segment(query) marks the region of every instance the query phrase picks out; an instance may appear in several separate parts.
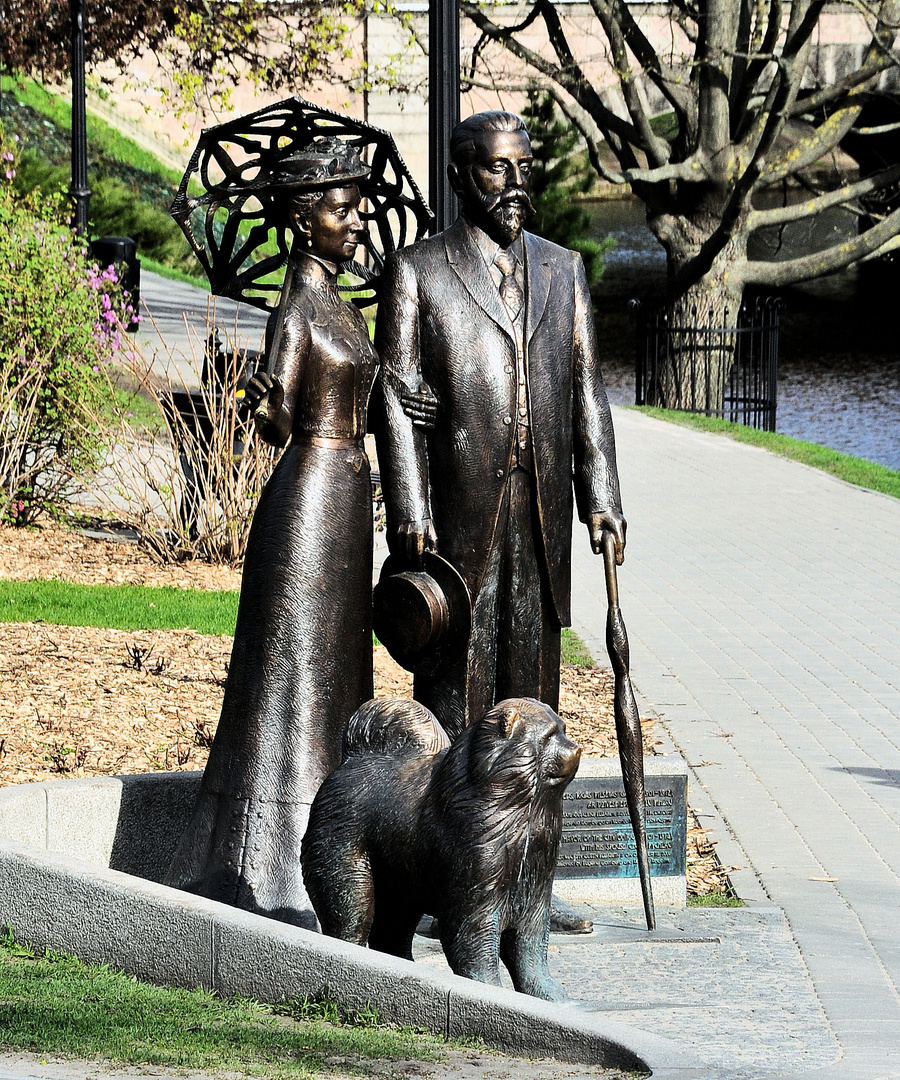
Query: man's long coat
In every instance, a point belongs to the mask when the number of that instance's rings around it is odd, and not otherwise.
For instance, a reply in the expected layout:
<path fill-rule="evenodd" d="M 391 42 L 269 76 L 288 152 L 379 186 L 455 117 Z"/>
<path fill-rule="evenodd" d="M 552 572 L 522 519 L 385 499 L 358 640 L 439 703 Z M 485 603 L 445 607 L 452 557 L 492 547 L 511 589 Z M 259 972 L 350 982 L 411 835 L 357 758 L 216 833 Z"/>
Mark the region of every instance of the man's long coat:
<path fill-rule="evenodd" d="M 503 495 L 513 460 L 517 404 L 516 349 L 513 325 L 467 223 L 460 219 L 448 230 L 395 253 L 385 269 L 375 341 L 382 365 L 384 421 L 378 434 L 378 455 L 390 531 L 403 523 L 432 518 L 438 540 L 438 550 L 462 575 L 474 600 L 479 589 L 497 525 Z M 544 550 L 535 554 L 546 568 L 555 609 L 562 626 L 570 622 L 570 561 L 573 478 L 580 516 L 620 506 L 612 424 L 598 360 L 590 297 L 580 255 L 524 232 L 526 284 L 525 348 L 534 476 Z M 416 393 L 424 382 L 438 399 L 437 416 L 433 432 L 415 428 L 400 406 L 401 392 Z"/>

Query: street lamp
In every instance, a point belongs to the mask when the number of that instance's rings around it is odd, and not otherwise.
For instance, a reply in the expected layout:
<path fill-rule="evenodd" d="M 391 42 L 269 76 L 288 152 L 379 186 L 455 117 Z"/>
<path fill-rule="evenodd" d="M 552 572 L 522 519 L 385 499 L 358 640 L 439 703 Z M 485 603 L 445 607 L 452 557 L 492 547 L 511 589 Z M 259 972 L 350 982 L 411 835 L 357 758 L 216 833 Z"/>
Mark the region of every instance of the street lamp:
<path fill-rule="evenodd" d="M 81 237 L 86 237 L 88 232 L 90 190 L 87 177 L 86 93 L 85 80 L 85 43 L 84 34 L 85 0 L 70 0 L 71 26 L 72 133 L 72 179 L 70 189 L 74 207 L 74 231 Z"/>
<path fill-rule="evenodd" d="M 447 174 L 450 134 L 460 118 L 460 57 L 458 0 L 429 0 L 429 190 L 431 207 L 435 215 L 432 231 L 441 232 L 455 220 L 457 210 L 456 197 L 449 184 Z"/>

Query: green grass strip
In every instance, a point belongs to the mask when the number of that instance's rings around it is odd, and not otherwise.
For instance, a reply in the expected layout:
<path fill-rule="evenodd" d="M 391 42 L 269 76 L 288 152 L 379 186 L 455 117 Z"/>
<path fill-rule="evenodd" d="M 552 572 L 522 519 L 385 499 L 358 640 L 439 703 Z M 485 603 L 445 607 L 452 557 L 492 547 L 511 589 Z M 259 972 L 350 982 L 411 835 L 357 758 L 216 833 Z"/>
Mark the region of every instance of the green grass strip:
<path fill-rule="evenodd" d="M 238 592 L 127 585 L 81 585 L 55 580 L 38 580 L 26 581 L 0 580 L 0 622 L 32 622 L 41 621 L 58 625 L 87 626 L 128 630 L 191 629 L 203 634 L 230 635 L 234 633 L 238 602 Z"/>
<path fill-rule="evenodd" d="M 595 667 L 594 661 L 586 645 L 571 628 L 562 628 L 561 651 L 561 662 L 579 667 Z"/>
<path fill-rule="evenodd" d="M 744 901 L 737 897 L 729 893 L 711 893 L 702 895 L 692 895 L 687 897 L 687 906 L 692 907 L 715 908 L 732 908 L 745 906 Z"/>
<path fill-rule="evenodd" d="M 151 152 L 144 149 L 128 137 L 123 135 L 103 119 L 88 111 L 86 119 L 88 145 L 94 154 L 103 153 L 123 163 L 163 177 L 177 186 L 181 180 L 181 173 L 164 164 Z M 72 121 L 71 103 L 51 92 L 32 78 L 4 75 L 0 79 L 0 92 L 13 95 L 20 101 L 45 116 L 63 130 L 71 131 Z"/>
<path fill-rule="evenodd" d="M 210 289 L 209 281 L 205 278 L 197 275 L 193 275 L 174 268 L 142 254 L 140 258 L 142 271 L 148 271 L 167 278 L 192 285 L 208 293 Z M 147 321 L 143 329 L 148 329 L 151 324 L 151 320 L 144 312 L 144 317 Z M 150 315 L 152 319 L 153 312 L 151 307 Z"/>
<path fill-rule="evenodd" d="M 700 431 L 723 434 L 739 442 L 750 444 L 821 470 L 852 484 L 900 498 L 900 472 L 820 445 L 795 439 L 785 435 L 763 431 L 722 420 L 686 412 L 643 406 L 635 409 L 646 415 Z"/>
<path fill-rule="evenodd" d="M 57 625 L 84 626 L 129 630 L 190 629 L 203 634 L 233 635 L 236 620 L 239 594 L 237 592 L 125 585 L 83 585 L 55 580 L 36 580 L 24 581 L 0 579 L 0 622 L 44 622 Z M 572 630 L 564 628 L 562 632 L 562 662 L 582 667 L 593 667 L 593 661 L 587 648 Z"/>
<path fill-rule="evenodd" d="M 159 988 L 104 966 L 87 965 L 74 958 L 50 952 L 41 956 L 18 944 L 8 933 L 0 946 L 0 1047 L 39 1053 L 197 1071 L 228 1071 L 275 1078 L 306 1078 L 334 1070 L 334 1058 L 341 1058 L 340 1071 L 366 1075 L 371 1059 L 440 1061 L 444 1042 L 411 1029 L 382 1027 L 375 1009 L 347 1017 L 332 1003 L 312 1003 L 304 999 L 274 1008 L 246 999 L 222 999 L 210 991 Z"/>

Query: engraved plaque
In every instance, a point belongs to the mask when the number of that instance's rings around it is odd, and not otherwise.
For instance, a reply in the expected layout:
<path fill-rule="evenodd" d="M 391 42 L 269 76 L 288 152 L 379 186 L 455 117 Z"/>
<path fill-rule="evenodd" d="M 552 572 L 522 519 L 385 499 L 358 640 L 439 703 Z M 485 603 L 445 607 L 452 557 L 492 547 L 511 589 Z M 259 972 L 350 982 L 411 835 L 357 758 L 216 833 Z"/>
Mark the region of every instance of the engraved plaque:
<path fill-rule="evenodd" d="M 556 878 L 607 878 L 638 877 L 635 843 L 621 777 L 576 777 L 565 792 L 563 807 L 563 829 L 556 874 Z M 646 815 L 651 876 L 678 876 L 686 874 L 686 775 L 649 775 L 645 777 Z"/>

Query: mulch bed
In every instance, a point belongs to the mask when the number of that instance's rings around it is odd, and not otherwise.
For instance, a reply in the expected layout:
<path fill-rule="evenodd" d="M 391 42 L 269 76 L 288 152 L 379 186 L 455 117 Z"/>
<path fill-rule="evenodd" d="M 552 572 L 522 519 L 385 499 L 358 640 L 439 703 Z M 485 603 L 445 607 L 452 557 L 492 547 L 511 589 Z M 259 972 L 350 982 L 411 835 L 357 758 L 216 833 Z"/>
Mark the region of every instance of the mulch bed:
<path fill-rule="evenodd" d="M 127 631 L 33 623 L 9 623 L 0 625 L 0 786 L 49 779 L 204 768 L 219 715 L 232 639 L 184 630 Z M 31 530 L 0 526 L 0 577 L 23 580 L 52 578 L 86 584 L 136 584 L 211 589 L 240 589 L 240 571 L 195 561 L 160 565 L 137 545 L 96 539 L 56 527 Z M 571 737 L 581 744 L 584 755 L 601 757 L 618 755 L 612 708 L 612 672 L 605 668 L 563 666 L 560 711 Z M 723 891 L 726 877 L 696 821 L 689 830 L 688 879 L 689 892 Z M 408 696 L 412 693 L 411 677 L 379 646 L 375 651 L 376 696 Z M 642 720 L 645 753 L 654 754 L 653 721 Z"/>

